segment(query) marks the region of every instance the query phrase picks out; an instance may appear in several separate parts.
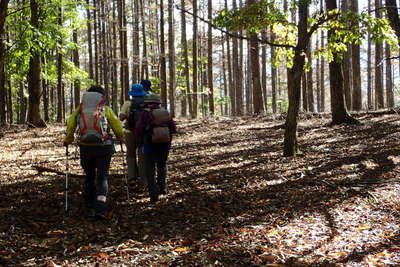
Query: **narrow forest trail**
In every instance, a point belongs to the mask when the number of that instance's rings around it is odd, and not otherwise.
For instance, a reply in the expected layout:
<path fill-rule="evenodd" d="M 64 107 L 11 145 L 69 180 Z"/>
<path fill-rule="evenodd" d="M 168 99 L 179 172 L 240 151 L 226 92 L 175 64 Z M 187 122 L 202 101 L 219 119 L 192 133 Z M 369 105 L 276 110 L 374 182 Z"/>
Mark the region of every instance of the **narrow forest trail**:
<path fill-rule="evenodd" d="M 83 211 L 81 191 L 83 178 L 70 177 L 71 188 L 69 196 L 71 211 L 68 217 L 63 216 L 64 195 L 63 191 L 65 176 L 48 172 L 39 173 L 33 166 L 40 166 L 65 172 L 65 151 L 61 144 L 65 127 L 53 126 L 46 129 L 25 130 L 16 128 L 5 130 L 0 138 L 0 266 L 92 266 L 96 263 L 105 266 L 265 266 L 272 264 L 288 266 L 400 266 L 400 123 L 398 115 L 370 116 L 360 117 L 361 125 L 344 125 L 329 127 L 327 118 L 302 119 L 299 125 L 299 140 L 303 155 L 296 158 L 282 158 L 283 121 L 266 118 L 248 118 L 213 121 L 180 121 L 170 157 L 167 193 L 156 206 L 149 203 L 146 191 L 135 183 L 130 186 L 131 199 L 127 202 L 123 172 L 123 159 L 119 145 L 112 161 L 109 200 L 112 208 L 107 222 L 94 222 L 87 219 Z M 79 152 L 74 148 L 70 149 L 70 173 L 82 175 L 79 163 Z"/>

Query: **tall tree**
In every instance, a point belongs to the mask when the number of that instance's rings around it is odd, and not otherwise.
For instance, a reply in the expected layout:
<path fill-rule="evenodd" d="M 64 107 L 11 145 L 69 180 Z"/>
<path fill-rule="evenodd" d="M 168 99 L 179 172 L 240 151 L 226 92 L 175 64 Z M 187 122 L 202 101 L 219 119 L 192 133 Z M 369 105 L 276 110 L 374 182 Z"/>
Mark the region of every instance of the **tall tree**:
<path fill-rule="evenodd" d="M 185 0 L 181 0 L 181 41 L 182 45 L 183 67 L 183 75 L 185 79 L 185 87 L 182 93 L 183 94 L 181 115 L 184 117 L 188 116 L 187 115 L 187 103 L 189 106 L 189 114 L 192 114 L 192 98 L 190 94 L 190 80 L 189 65 L 188 48 L 188 44 L 186 34 L 186 17 L 184 8 L 185 6 Z"/>
<path fill-rule="evenodd" d="M 166 67 L 165 44 L 164 23 L 165 23 L 164 16 L 164 0 L 160 0 L 160 82 L 161 98 L 163 107 L 166 108 L 167 106 L 167 86 Z"/>
<path fill-rule="evenodd" d="M 310 66 L 308 72 L 306 73 L 307 79 L 307 96 L 304 97 L 307 97 L 308 111 L 311 112 L 315 112 L 314 103 L 313 81 L 313 75 L 312 58 L 311 53 L 312 47 L 312 41 L 310 38 L 310 43 L 308 48 L 307 51 L 307 58 L 310 63 L 309 62 Z"/>
<path fill-rule="evenodd" d="M 192 106 L 193 104 L 192 111 L 193 113 L 191 114 L 192 118 L 197 118 L 197 113 L 198 103 L 197 99 L 198 85 L 198 59 L 197 55 L 198 51 L 197 43 L 198 33 L 198 24 L 197 20 L 198 6 L 197 0 L 193 0 L 192 4 L 193 6 L 193 30 L 192 51 L 192 57 L 193 71 L 192 75 L 193 89 L 193 99 Z"/>
<path fill-rule="evenodd" d="M 386 41 L 385 48 L 385 56 L 386 60 L 385 64 L 386 68 L 385 74 L 386 80 L 386 99 L 387 107 L 393 107 L 394 105 L 394 98 L 393 87 L 392 70 L 392 66 L 390 58 L 391 58 L 391 52 L 390 43 L 389 45 Z"/>
<path fill-rule="evenodd" d="M 375 46 L 375 96 L 376 108 L 379 109 L 384 108 L 384 104 L 383 83 L 383 64 L 381 64 L 381 63 L 383 59 L 383 47 L 382 43 L 376 41 Z M 381 1 L 382 0 L 375 0 L 375 14 L 376 18 L 382 18 Z"/>
<path fill-rule="evenodd" d="M 259 49 L 259 45 L 258 38 L 257 34 L 251 34 L 250 39 L 250 49 L 251 71 L 252 82 L 253 104 L 253 114 L 262 114 L 263 110 L 262 91 L 260 79 Z M 256 2 L 255 0 L 248 0 L 247 3 L 252 4 Z"/>
<path fill-rule="evenodd" d="M 9 0 L 1 0 L 0 3 L 0 125 L 4 125 L 6 122 L 6 113 L 5 109 L 6 103 L 5 93 L 6 91 L 5 84 L 6 80 L 5 71 L 5 37 L 4 39 L 5 24 L 6 16 L 8 8 L 8 4 Z"/>
<path fill-rule="evenodd" d="M 352 66 L 352 109 L 358 111 L 362 109 L 362 99 L 361 80 L 360 57 L 360 45 L 354 42 L 351 46 L 351 54 L 352 60 L 351 58 Z M 350 1 L 350 9 L 354 14 L 358 14 L 359 10 L 358 5 L 358 1 Z"/>
<path fill-rule="evenodd" d="M 80 68 L 79 53 L 78 34 L 77 29 L 77 25 L 75 25 L 73 31 L 73 42 L 75 45 L 75 47 L 73 51 L 73 58 L 74 66 L 79 69 Z M 73 82 L 74 90 L 74 106 L 76 107 L 79 105 L 80 101 L 80 85 L 81 87 L 80 80 L 77 78 L 75 78 Z"/>
<path fill-rule="evenodd" d="M 168 43 L 169 65 L 169 88 L 168 92 L 169 98 L 169 110 L 173 118 L 175 115 L 175 88 L 176 80 L 175 82 L 176 77 L 175 60 L 175 40 L 174 42 L 175 37 L 174 30 L 175 32 L 174 25 L 174 11 L 173 0 L 168 0 L 168 23 L 169 27 L 168 34 Z"/>
<path fill-rule="evenodd" d="M 299 150 L 297 138 L 297 125 L 300 101 L 301 77 L 304 72 L 303 70 L 305 62 L 305 55 L 309 41 L 307 28 L 308 24 L 307 22 L 309 14 L 308 11 L 309 1 L 302 1 L 298 3 L 298 22 L 297 26 L 298 30 L 297 37 L 297 43 L 294 49 L 294 53 L 293 66 L 288 71 L 288 95 L 289 105 L 285 123 L 284 146 L 284 156 L 294 156 L 298 154 Z"/>
<path fill-rule="evenodd" d="M 356 123 L 359 122 L 349 115 L 346 109 L 344 98 L 344 90 L 343 75 L 341 65 L 340 55 L 337 51 L 332 51 L 333 56 L 333 60 L 329 64 L 330 87 L 331 99 L 332 124 L 351 123 Z M 332 11 L 337 9 L 337 5 L 336 0 L 325 0 L 327 12 Z M 330 28 L 328 32 L 328 40 L 331 41 L 335 34 L 336 28 Z"/>
<path fill-rule="evenodd" d="M 41 118 L 40 113 L 40 106 L 41 90 L 40 75 L 41 69 L 40 54 L 39 45 L 38 44 L 31 46 L 31 54 L 29 62 L 28 81 L 29 102 L 28 109 L 28 122 L 31 127 L 46 127 L 46 125 Z M 33 29 L 39 30 L 39 14 L 40 14 L 38 2 L 35 0 L 30 0 L 30 6 L 31 14 L 30 23 Z M 38 33 L 34 33 L 35 36 Z"/>
<path fill-rule="evenodd" d="M 349 110 L 353 109 L 352 108 L 352 76 L 352 64 L 351 60 L 352 60 L 351 54 L 352 50 L 350 45 L 347 45 L 347 49 L 344 53 L 342 63 L 343 86 L 343 87 L 345 98 L 346 108 Z M 342 0 L 341 3 L 341 10 L 343 14 L 349 10 L 349 0 Z"/>
<path fill-rule="evenodd" d="M 368 32 L 367 37 L 367 100 L 368 110 L 374 109 L 373 108 L 373 104 L 372 79 L 372 67 L 371 69 L 372 61 L 372 49 L 371 34 L 372 33 Z M 371 0 L 368 0 L 368 11 L 370 14 L 371 10 Z"/>
<path fill-rule="evenodd" d="M 208 33 L 207 44 L 208 52 L 207 59 L 208 57 L 207 64 L 207 81 L 209 92 L 208 94 L 209 98 L 208 100 L 209 104 L 209 110 L 211 115 L 215 114 L 214 101 L 214 96 L 213 75 L 213 46 L 212 31 L 212 27 L 210 23 L 208 25 Z M 212 0 L 208 0 L 208 20 L 211 21 L 212 19 Z"/>
<path fill-rule="evenodd" d="M 89 63 L 88 67 L 89 73 L 89 78 L 92 79 L 94 78 L 93 63 L 93 53 L 92 34 L 92 30 L 91 13 L 91 9 L 89 8 L 90 2 L 90 0 L 86 0 L 87 5 L 86 9 L 87 23 L 87 33 L 88 53 Z"/>

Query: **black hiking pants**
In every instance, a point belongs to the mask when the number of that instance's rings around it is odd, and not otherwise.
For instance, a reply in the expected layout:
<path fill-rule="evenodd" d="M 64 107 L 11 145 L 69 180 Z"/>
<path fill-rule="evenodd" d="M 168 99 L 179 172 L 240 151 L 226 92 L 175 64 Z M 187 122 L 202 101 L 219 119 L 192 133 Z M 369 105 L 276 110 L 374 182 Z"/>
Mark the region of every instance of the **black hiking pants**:
<path fill-rule="evenodd" d="M 84 186 L 84 198 L 86 207 L 93 207 L 95 203 L 97 196 L 104 196 L 104 200 L 106 198 L 108 191 L 108 183 L 109 169 L 112 156 L 114 152 L 114 145 L 107 145 L 105 146 L 80 146 L 80 162 L 83 169 L 86 175 Z"/>
<path fill-rule="evenodd" d="M 165 145 L 161 144 L 159 145 L 149 145 L 152 147 L 144 147 L 144 151 L 143 155 L 144 159 L 144 164 L 145 172 L 149 194 L 151 199 L 154 200 L 158 199 L 158 195 L 165 192 L 167 169 L 166 165 L 168 157 L 170 144 Z"/>

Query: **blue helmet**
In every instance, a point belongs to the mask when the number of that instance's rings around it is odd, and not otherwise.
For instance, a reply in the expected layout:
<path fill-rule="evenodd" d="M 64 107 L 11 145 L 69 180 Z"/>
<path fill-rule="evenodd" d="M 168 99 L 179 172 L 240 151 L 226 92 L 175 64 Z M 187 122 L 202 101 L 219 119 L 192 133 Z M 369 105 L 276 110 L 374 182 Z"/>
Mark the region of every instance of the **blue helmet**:
<path fill-rule="evenodd" d="M 131 86 L 131 90 L 128 93 L 128 95 L 133 97 L 138 96 L 145 96 L 146 94 L 145 90 L 144 92 L 144 87 L 140 84 L 134 84 Z"/>

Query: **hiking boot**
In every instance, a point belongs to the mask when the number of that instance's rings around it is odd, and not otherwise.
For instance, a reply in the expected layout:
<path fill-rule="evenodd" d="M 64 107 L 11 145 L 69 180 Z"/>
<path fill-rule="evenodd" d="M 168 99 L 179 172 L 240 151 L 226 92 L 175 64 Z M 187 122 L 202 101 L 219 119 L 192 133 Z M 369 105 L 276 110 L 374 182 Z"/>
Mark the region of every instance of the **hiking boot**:
<path fill-rule="evenodd" d="M 101 220 L 106 219 L 106 215 L 107 209 L 106 203 L 101 201 L 97 201 L 96 204 L 94 218 L 98 220 Z"/>

